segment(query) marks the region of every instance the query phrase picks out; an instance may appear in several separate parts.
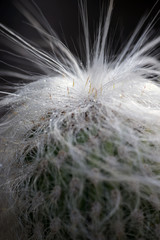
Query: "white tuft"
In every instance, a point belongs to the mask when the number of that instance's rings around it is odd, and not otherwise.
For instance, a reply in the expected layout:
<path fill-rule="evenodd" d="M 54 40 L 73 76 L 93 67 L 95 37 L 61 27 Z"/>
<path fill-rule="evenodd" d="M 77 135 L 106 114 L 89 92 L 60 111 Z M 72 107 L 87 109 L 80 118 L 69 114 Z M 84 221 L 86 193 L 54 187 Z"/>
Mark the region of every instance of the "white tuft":
<path fill-rule="evenodd" d="M 108 51 L 108 40 L 113 1 L 111 0 L 104 26 L 98 28 L 98 35 L 95 39 L 94 48 L 89 44 L 89 32 L 87 24 L 87 10 L 81 6 L 83 10 L 82 20 L 84 28 L 86 49 L 86 67 L 82 64 L 56 36 L 55 32 L 51 34 L 23 9 L 25 15 L 39 31 L 43 37 L 50 45 L 53 52 L 46 52 L 34 46 L 0 23 L 0 33 L 18 46 L 29 59 L 44 73 L 40 76 L 33 76 L 15 69 L 14 71 L 0 71 L 0 75 L 26 79 L 32 82 L 20 87 L 13 93 L 0 91 L 7 96 L 0 100 L 0 109 L 6 109 L 7 113 L 1 118 L 0 127 L 0 176 L 2 180 L 1 186 L 12 192 L 11 197 L 18 202 L 25 219 L 38 209 L 45 203 L 47 214 L 50 222 L 47 226 L 37 218 L 32 220 L 37 222 L 30 238 L 39 233 L 39 239 L 43 239 L 43 233 L 47 239 L 63 239 L 63 230 L 69 232 L 72 239 L 78 239 L 79 233 L 87 239 L 106 239 L 102 236 L 125 238 L 129 231 L 137 236 L 133 223 L 134 231 L 128 224 L 137 218 L 141 223 L 142 230 L 138 237 L 145 237 L 147 226 L 150 226 L 152 234 L 157 234 L 159 230 L 155 230 L 154 226 L 159 226 L 159 222 L 150 223 L 149 217 L 144 218 L 145 207 L 141 201 L 146 201 L 144 205 L 153 206 L 159 210 L 160 194 L 160 91 L 159 83 L 160 77 L 160 63 L 155 51 L 160 43 L 160 37 L 156 37 L 149 41 L 147 39 L 151 31 L 150 25 L 140 38 L 136 41 L 142 26 L 141 22 L 120 54 L 111 60 Z M 90 190 L 96 186 L 94 191 L 88 193 L 93 201 L 90 206 L 91 213 L 83 212 L 77 199 L 82 199 L 87 202 L 87 195 L 83 198 L 88 181 L 93 185 Z M 47 189 L 39 196 L 37 181 L 43 172 Z M 57 170 L 49 170 L 55 177 L 51 191 L 48 175 L 50 161 Z M 61 206 L 62 211 L 57 207 L 52 209 L 52 203 L 59 205 L 59 198 L 63 197 L 65 190 L 67 195 L 63 203 L 67 209 Z M 56 177 L 63 167 L 69 174 L 66 181 L 66 176 Z M 106 189 L 106 194 L 102 193 L 98 183 L 103 183 L 102 190 Z M 92 216 L 86 228 L 86 216 Z M 65 212 L 70 220 L 62 219 Z M 128 211 L 128 215 L 123 214 L 122 211 Z M 48 190 L 50 195 L 43 196 Z M 132 202 L 132 193 L 135 197 Z M 93 192 L 97 198 L 92 197 Z M 102 209 L 107 214 L 101 213 Z M 48 204 L 48 196 L 51 198 Z M 105 201 L 109 203 L 105 207 Z M 21 196 L 19 201 L 19 191 Z M 109 229 L 108 234 L 105 229 Z"/>

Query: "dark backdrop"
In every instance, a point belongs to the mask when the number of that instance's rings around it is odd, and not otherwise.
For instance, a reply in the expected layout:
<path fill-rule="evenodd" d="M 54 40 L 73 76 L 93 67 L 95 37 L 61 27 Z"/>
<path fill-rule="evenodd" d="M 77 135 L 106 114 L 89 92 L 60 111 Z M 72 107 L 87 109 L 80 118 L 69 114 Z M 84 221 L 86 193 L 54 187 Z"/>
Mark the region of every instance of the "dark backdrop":
<path fill-rule="evenodd" d="M 79 36 L 80 20 L 78 6 L 78 0 L 33 0 L 40 8 L 44 14 L 50 24 L 62 39 L 64 40 L 64 35 L 66 41 L 73 52 L 72 41 L 76 42 Z M 121 37 L 126 37 L 130 33 L 131 33 L 141 18 L 148 13 L 157 1 L 158 0 L 114 0 L 114 8 L 112 22 L 113 20 L 114 25 L 118 23 L 118 28 L 121 33 Z M 26 21 L 20 12 L 16 9 L 15 5 L 16 1 L 14 0 L 0 0 L 0 22 L 1 22 L 25 36 L 34 37 L 35 32 L 25 24 Z M 86 0 L 88 7 L 89 22 L 91 33 L 92 33 L 98 21 L 100 12 L 101 5 L 107 6 L 109 1 L 107 0 Z M 159 3 L 154 8 L 150 16 L 148 21 L 152 19 L 159 10 Z M 158 30 L 160 26 L 160 21 L 157 17 L 157 23 L 154 29 Z M 30 0 L 21 0 L 21 2 L 29 2 L 33 2 Z"/>
<path fill-rule="evenodd" d="M 69 48 L 75 55 L 80 52 L 79 47 L 79 39 L 82 38 L 82 29 L 80 23 L 79 9 L 78 0 L 33 0 L 39 7 L 42 11 L 45 16 L 53 29 L 57 32 L 61 40 L 67 44 Z M 155 5 L 156 0 L 114 0 L 114 9 L 112 19 L 112 33 L 117 28 L 118 41 L 122 42 L 122 43 L 126 41 L 126 37 L 130 35 L 142 17 L 150 12 L 151 8 L 153 9 L 147 20 L 145 25 L 147 25 L 154 17 L 158 12 L 160 4 L 158 3 Z M 7 26 L 27 38 L 35 40 L 40 38 L 39 37 L 32 28 L 28 25 L 26 20 L 21 13 L 15 6 L 16 0 L 0 0 L 0 21 Z M 91 41 L 93 41 L 93 36 L 99 19 L 101 6 L 103 6 L 103 9 L 107 9 L 109 1 L 107 0 L 84 0 L 87 4 L 88 8 L 89 24 L 91 35 Z M 160 30 L 160 13 L 158 18 L 157 16 L 154 28 L 155 34 L 160 33 L 159 28 Z M 33 2 L 30 0 L 21 0 L 22 3 Z M 0 89 L 4 81 L 1 78 L 0 83 Z M 0 49 L 4 48 L 0 40 Z M 114 40 L 116 44 L 117 36 Z M 0 65 L 1 69 L 5 66 Z M 2 59 L 3 61 L 3 57 L 0 53 Z"/>

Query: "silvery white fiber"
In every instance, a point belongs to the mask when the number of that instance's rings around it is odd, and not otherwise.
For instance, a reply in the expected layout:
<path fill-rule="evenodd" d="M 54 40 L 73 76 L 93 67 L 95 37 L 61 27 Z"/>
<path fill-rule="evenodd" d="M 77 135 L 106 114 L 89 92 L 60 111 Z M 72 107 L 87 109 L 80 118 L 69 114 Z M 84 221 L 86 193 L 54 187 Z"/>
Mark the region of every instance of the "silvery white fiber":
<path fill-rule="evenodd" d="M 29 75 L 27 71 L 23 73 L 16 68 L 12 71 L 0 71 L 2 76 L 11 76 L 22 79 L 28 79 L 30 83 L 16 87 L 15 93 L 0 91 L 7 96 L 0 99 L 0 107 L 7 112 L 1 117 L 0 128 L 0 149 L 1 209 L 0 223 L 1 227 L 1 238 L 6 239 L 82 239 L 86 240 L 119 239 L 160 239 L 160 134 L 160 90 L 159 86 L 160 68 L 157 51 L 160 41 L 160 37 L 154 37 L 150 40 L 152 22 L 137 41 L 136 40 L 145 20 L 141 21 L 130 39 L 119 55 L 115 57 L 110 56 L 110 45 L 108 39 L 111 15 L 113 7 L 113 0 L 111 0 L 105 22 L 101 21 L 94 44 L 90 46 L 86 7 L 81 2 L 82 16 L 82 21 L 84 28 L 86 52 L 86 67 L 81 63 L 57 37 L 47 24 L 44 16 L 42 25 L 28 12 L 23 7 L 23 12 L 28 19 L 40 33 L 44 40 L 50 45 L 52 52 L 46 52 L 27 41 L 2 24 L 0 26 L 1 34 L 13 42 L 25 57 L 35 64 L 44 73 L 40 76 Z"/>

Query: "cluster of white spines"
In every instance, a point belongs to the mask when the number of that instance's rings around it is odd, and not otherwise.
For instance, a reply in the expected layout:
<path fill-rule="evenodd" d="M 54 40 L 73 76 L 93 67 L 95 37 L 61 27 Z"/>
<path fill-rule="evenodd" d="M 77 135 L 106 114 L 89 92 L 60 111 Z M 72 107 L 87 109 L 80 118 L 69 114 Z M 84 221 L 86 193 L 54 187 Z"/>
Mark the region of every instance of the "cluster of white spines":
<path fill-rule="evenodd" d="M 141 206 L 142 199 L 159 211 L 160 195 L 160 181 L 158 175 L 160 171 L 160 120 L 160 90 L 159 86 L 160 70 L 160 62 L 151 52 L 160 44 L 160 36 L 147 43 L 146 38 L 150 30 L 150 25 L 135 44 L 135 41 L 143 21 L 138 26 L 125 48 L 113 61 L 109 60 L 106 50 L 111 14 L 114 2 L 111 0 L 103 32 L 100 26 L 94 50 L 90 51 L 88 26 L 85 25 L 87 14 L 85 8 L 82 19 L 84 27 L 86 50 L 87 66 L 83 67 L 67 48 L 57 39 L 55 34 L 50 35 L 42 28 L 38 30 L 50 43 L 60 57 L 59 61 L 56 54 L 50 54 L 34 47 L 19 36 L 1 24 L 1 33 L 23 48 L 24 53 L 31 54 L 31 61 L 37 60 L 37 65 L 47 73 L 40 77 L 35 77 L 36 81 L 18 88 L 15 93 L 10 93 L 0 101 L 0 108 L 9 108 L 9 112 L 1 118 L 0 129 L 1 157 L 0 168 L 3 186 L 5 177 L 8 176 L 7 188 L 15 192 L 14 196 L 17 202 L 17 197 L 23 186 L 26 190 L 21 194 L 26 206 L 26 210 L 22 209 L 22 213 L 28 214 L 28 219 L 33 211 L 44 211 L 43 204 L 47 198 L 47 212 L 52 205 L 58 206 L 58 202 L 62 195 L 67 194 L 62 208 L 55 218 L 51 211 L 48 217 L 50 232 L 47 239 L 52 238 L 55 233 L 60 234 L 63 218 L 63 210 L 69 212 L 71 227 L 67 226 L 72 235 L 73 240 L 79 234 L 77 226 L 80 224 L 79 232 L 88 234 L 86 239 L 92 239 L 89 235 L 90 231 L 94 232 L 97 226 L 107 225 L 111 232 L 115 230 L 115 237 L 122 239 L 127 235 L 125 231 L 126 223 L 122 213 L 126 200 L 130 213 L 129 218 L 139 221 L 139 225 L 144 225 L 149 220 L 147 215 L 145 220 Z M 89 216 L 94 219 L 90 222 L 91 228 L 84 229 L 87 213 L 83 213 L 83 209 L 79 208 L 76 199 L 86 200 L 86 189 L 95 190 L 95 202 L 89 202 L 90 208 Z M 42 177 L 46 178 L 46 186 L 45 193 L 39 194 L 38 179 Z M 49 164 L 56 169 L 55 185 L 52 191 L 48 190 L 53 183 L 53 179 L 49 181 L 48 175 L 54 173 Z M 42 222 L 36 222 L 32 235 L 42 232 Z M 23 76 L 18 72 L 9 72 L 1 71 L 0 73 L 8 76 L 12 75 L 18 78 Z M 105 217 L 102 213 L 105 207 L 103 196 L 107 199 L 107 203 L 112 206 L 107 212 Z M 100 184 L 103 189 L 105 184 L 110 188 L 106 189 L 108 197 L 98 189 Z M 154 234 L 158 236 L 158 222 L 154 222 Z M 88 199 L 92 201 L 93 193 L 88 192 Z M 136 199 L 134 203 L 131 198 L 132 192 Z M 97 239 L 103 239 L 98 231 Z M 71 209 L 71 203 L 75 204 L 75 209 Z M 29 202 L 32 195 L 34 200 Z M 65 176 L 58 176 L 57 172 Z M 35 76 L 27 77 L 30 80 Z M 145 237 L 144 226 L 142 226 L 144 235 Z M 38 22 L 34 21 L 36 28 Z M 50 72 L 47 76 L 48 69 Z M 125 199 L 126 195 L 129 199 Z"/>

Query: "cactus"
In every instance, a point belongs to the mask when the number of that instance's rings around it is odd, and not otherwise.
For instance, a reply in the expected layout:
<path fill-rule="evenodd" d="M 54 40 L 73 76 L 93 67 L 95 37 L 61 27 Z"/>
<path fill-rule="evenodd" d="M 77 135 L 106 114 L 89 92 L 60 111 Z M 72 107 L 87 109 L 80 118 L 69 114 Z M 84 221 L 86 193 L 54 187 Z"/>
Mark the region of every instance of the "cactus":
<path fill-rule="evenodd" d="M 104 28 L 99 27 L 99 36 L 95 39 L 94 50 L 91 55 L 89 45 L 89 39 L 86 38 L 87 66 L 82 66 L 67 48 L 54 36 L 46 36 L 54 47 L 56 53 L 52 56 L 48 53 L 38 49 L 1 24 L 1 33 L 8 37 L 22 47 L 24 52 L 31 55 L 31 61 L 36 60 L 39 67 L 44 67 L 53 74 L 36 77 L 34 81 L 18 88 L 15 93 L 9 93 L 0 102 L 0 107 L 8 112 L 1 117 L 0 129 L 0 170 L 2 199 L 0 225 L 2 230 L 9 227 L 7 235 L 3 232 L 0 236 L 4 239 L 51 240 L 111 240 L 137 239 L 159 240 L 160 216 L 160 181 L 159 177 L 160 167 L 160 139 L 159 134 L 160 124 L 159 120 L 160 112 L 159 104 L 160 100 L 160 91 L 158 83 L 160 75 L 158 59 L 150 54 L 160 42 L 159 36 L 147 43 L 146 31 L 136 43 L 133 37 L 115 60 L 108 60 L 105 50 L 113 4 L 111 0 Z M 86 19 L 86 14 L 83 8 L 84 19 Z M 84 33 L 88 36 L 87 26 Z M 17 77 L 23 74 L 14 73 Z M 137 34 L 137 29 L 133 36 Z"/>

